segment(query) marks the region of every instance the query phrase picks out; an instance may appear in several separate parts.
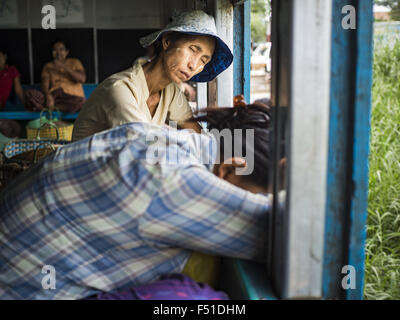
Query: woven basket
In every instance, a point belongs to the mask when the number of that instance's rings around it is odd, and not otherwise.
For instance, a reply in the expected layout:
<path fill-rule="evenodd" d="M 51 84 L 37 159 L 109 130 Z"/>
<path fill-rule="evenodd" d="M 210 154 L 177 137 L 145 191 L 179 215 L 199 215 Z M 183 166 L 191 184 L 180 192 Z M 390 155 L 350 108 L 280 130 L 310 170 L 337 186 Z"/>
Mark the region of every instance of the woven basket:
<path fill-rule="evenodd" d="M 40 129 L 26 127 L 27 139 L 37 139 L 38 137 L 46 139 L 58 139 L 62 140 L 71 141 L 72 139 L 73 124 L 67 123 L 60 121 L 55 121 L 54 125 L 48 124 L 43 124 Z"/>
<path fill-rule="evenodd" d="M 26 127 L 27 139 L 55 139 L 59 140 L 72 141 L 72 134 L 74 125 L 71 123 L 60 121 L 53 119 L 53 109 L 45 109 L 41 111 L 39 119 L 33 120 L 33 122 L 39 121 L 38 125 L 39 128 Z M 44 112 L 48 112 L 49 115 L 49 119 L 47 123 L 42 123 L 43 116 Z M 59 113 L 58 109 L 55 111 Z"/>

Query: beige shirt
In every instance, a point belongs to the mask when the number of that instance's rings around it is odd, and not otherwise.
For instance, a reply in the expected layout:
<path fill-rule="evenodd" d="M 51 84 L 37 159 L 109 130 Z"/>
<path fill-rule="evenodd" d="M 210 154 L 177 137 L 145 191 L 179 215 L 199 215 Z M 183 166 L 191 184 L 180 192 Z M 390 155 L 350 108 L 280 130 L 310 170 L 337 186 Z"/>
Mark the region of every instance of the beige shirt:
<path fill-rule="evenodd" d="M 101 131 L 105 130 L 130 122 L 146 122 L 160 125 L 165 124 L 167 120 L 176 121 L 178 125 L 192 116 L 192 110 L 186 99 L 184 94 L 175 83 L 172 83 L 162 90 L 160 100 L 153 118 L 146 102 L 149 97 L 149 92 L 142 66 L 148 59 L 139 57 L 131 68 L 115 74 L 109 77 L 99 84 L 82 107 L 80 112 L 74 124 L 72 141 L 76 141 Z"/>

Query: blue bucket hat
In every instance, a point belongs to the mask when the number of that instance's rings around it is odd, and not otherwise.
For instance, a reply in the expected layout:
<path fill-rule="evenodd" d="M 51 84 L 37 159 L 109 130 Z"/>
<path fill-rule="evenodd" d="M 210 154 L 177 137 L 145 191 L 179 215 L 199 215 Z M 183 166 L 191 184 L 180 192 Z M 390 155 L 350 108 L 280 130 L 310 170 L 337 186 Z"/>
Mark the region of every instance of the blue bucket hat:
<path fill-rule="evenodd" d="M 231 65 L 233 58 L 232 52 L 222 39 L 217 35 L 215 22 L 213 17 L 200 10 L 195 10 L 197 11 L 184 12 L 173 18 L 171 22 L 163 29 L 141 38 L 139 41 L 142 46 L 147 47 L 151 45 L 160 38 L 160 36 L 166 32 L 174 31 L 192 35 L 203 35 L 212 36 L 216 41 L 215 50 L 210 62 L 206 64 L 203 70 L 199 73 L 191 78 L 190 81 L 199 82 L 207 82 L 212 80 Z"/>

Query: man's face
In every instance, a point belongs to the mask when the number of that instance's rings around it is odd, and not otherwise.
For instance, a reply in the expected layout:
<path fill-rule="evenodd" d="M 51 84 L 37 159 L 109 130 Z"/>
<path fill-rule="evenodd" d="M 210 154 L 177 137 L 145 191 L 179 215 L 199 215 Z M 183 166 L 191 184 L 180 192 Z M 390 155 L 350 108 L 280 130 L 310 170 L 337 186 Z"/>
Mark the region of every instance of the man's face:
<path fill-rule="evenodd" d="M 164 59 L 164 67 L 169 78 L 174 82 L 178 84 L 189 80 L 194 76 L 202 71 L 207 63 L 210 62 L 215 48 L 215 43 L 213 38 L 205 36 L 196 36 L 188 38 L 180 39 L 173 43 L 169 42 L 166 43 L 166 49 Z"/>

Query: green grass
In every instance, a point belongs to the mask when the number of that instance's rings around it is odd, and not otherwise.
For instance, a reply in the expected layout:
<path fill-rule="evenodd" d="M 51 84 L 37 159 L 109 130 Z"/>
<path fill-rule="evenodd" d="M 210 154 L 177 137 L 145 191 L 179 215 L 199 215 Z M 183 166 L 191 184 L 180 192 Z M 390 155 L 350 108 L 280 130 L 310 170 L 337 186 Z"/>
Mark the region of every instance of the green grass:
<path fill-rule="evenodd" d="M 371 129 L 370 143 L 368 208 L 366 254 L 365 284 L 364 289 L 364 299 L 400 299 L 400 39 L 389 42 L 375 44 L 373 75 Z"/>

